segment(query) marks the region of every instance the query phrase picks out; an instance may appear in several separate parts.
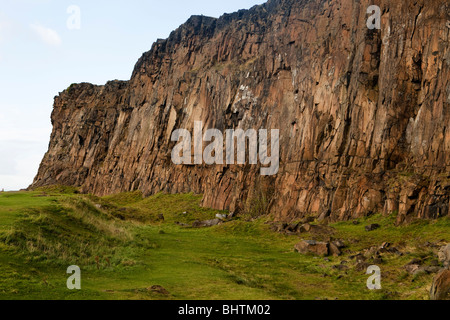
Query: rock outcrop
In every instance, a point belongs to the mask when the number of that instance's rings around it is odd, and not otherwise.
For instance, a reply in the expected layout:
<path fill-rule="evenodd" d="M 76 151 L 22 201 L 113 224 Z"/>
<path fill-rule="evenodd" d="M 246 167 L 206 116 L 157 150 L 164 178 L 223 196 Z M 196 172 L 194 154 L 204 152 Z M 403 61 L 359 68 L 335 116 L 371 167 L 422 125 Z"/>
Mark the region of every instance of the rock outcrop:
<path fill-rule="evenodd" d="M 448 245 L 442 247 L 439 251 L 438 253 L 439 261 L 443 264 L 444 268 L 446 268 L 450 269 L 450 244 L 446 244 Z"/>
<path fill-rule="evenodd" d="M 435 277 L 430 292 L 430 296 L 431 300 L 450 300 L 450 270 L 446 270 L 444 269 Z"/>
<path fill-rule="evenodd" d="M 252 208 L 273 213 L 279 222 L 313 215 L 329 221 L 346 220 L 381 212 L 387 214 L 398 213 L 398 224 L 416 218 L 435 218 L 449 215 L 450 183 L 450 3 L 440 0 L 360 0 L 270 0 L 265 4 L 223 16 L 218 19 L 195 15 L 164 40 L 159 40 L 139 59 L 129 81 L 112 81 L 101 87 L 85 83 L 73 85 L 56 97 L 52 116 L 53 130 L 49 147 L 32 187 L 56 184 L 78 186 L 83 191 L 102 195 L 140 189 L 147 195 L 162 191 L 171 193 L 192 192 L 204 194 L 203 205 L 235 212 Z M 194 121 L 202 121 L 207 128 L 228 129 L 280 129 L 280 170 L 276 176 L 262 177 L 256 165 L 175 166 L 171 160 L 171 134 L 176 129 L 193 130 Z M 382 11 L 381 30 L 367 28 L 367 7 L 377 4 Z"/>
<path fill-rule="evenodd" d="M 327 257 L 330 253 L 330 247 L 328 243 L 322 242 L 318 242 L 313 240 L 310 240 L 306 241 L 302 241 L 295 245 L 295 251 L 296 251 L 302 254 L 312 254 Z"/>

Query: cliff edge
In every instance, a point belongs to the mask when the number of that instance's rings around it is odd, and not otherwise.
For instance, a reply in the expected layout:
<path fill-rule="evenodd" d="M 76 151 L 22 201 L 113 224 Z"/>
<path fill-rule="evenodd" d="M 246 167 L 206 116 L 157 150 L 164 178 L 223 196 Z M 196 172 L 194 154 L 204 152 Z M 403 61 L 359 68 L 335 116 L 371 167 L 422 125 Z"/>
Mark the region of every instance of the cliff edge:
<path fill-rule="evenodd" d="M 398 224 L 416 218 L 434 218 L 449 215 L 450 187 L 450 3 L 439 0 L 360 0 L 271 0 L 265 4 L 217 18 L 193 16 L 164 40 L 159 40 L 139 59 L 129 81 L 112 81 L 101 87 L 85 83 L 73 85 L 55 97 L 52 119 L 53 127 L 49 148 L 31 187 L 58 184 L 77 186 L 83 191 L 102 195 L 140 189 L 146 196 L 161 191 L 173 193 L 192 192 L 204 194 L 203 204 L 217 209 L 246 210 L 250 208 L 273 213 L 277 220 L 290 220 L 312 215 L 332 221 L 346 220 L 379 212 L 398 215 Z M 259 174 L 259 167 L 250 165 L 176 166 L 171 162 L 171 133 L 178 128 L 193 130 L 194 121 L 203 121 L 205 128 L 230 129 L 280 129 L 280 170 L 276 176 L 264 177 Z M 367 28 L 367 7 L 378 4 L 382 11 L 381 30 Z"/>

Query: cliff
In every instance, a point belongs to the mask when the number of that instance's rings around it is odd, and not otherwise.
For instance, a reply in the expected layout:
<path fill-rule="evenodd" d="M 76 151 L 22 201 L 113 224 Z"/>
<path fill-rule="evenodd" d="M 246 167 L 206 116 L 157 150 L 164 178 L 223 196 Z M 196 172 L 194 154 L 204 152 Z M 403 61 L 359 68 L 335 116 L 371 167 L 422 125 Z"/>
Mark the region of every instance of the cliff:
<path fill-rule="evenodd" d="M 112 81 L 101 87 L 85 83 L 72 86 L 55 97 L 50 145 L 32 187 L 55 184 L 79 186 L 83 191 L 102 195 L 140 189 L 146 196 L 161 191 L 173 193 L 192 192 L 204 194 L 203 205 L 219 209 L 272 212 L 277 220 L 289 220 L 311 215 L 332 221 L 345 220 L 381 212 L 388 214 L 398 213 L 399 224 L 415 218 L 435 218 L 449 214 L 450 194 L 450 3 L 440 0 L 360 0 L 271 0 L 265 4 L 223 16 L 218 19 L 195 15 L 164 40 L 159 40 L 139 59 L 129 81 Z M 280 170 L 276 176 L 262 177 L 258 166 L 221 165 L 209 166 L 174 165 L 171 160 L 171 133 L 178 128 L 193 130 L 194 121 L 202 121 L 207 128 L 228 129 L 280 129 Z M 382 13 L 381 30 L 367 28 L 367 8 L 373 4 L 380 6 Z"/>

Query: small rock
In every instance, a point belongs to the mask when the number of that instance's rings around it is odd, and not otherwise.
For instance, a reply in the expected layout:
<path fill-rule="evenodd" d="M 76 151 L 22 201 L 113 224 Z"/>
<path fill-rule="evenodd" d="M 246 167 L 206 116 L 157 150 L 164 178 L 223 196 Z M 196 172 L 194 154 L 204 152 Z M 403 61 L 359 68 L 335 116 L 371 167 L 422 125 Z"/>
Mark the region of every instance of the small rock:
<path fill-rule="evenodd" d="M 225 214 L 216 214 L 216 218 L 221 220 L 225 220 L 229 217 Z"/>
<path fill-rule="evenodd" d="M 299 229 L 300 228 L 300 224 L 298 222 L 297 224 L 293 223 L 295 224 L 290 224 L 286 227 L 286 231 L 288 231 L 292 233 L 296 233 Z"/>
<path fill-rule="evenodd" d="M 399 256 L 403 256 L 403 253 L 395 247 L 391 247 L 393 248 L 389 248 L 388 251 L 390 253 L 395 254 Z"/>
<path fill-rule="evenodd" d="M 190 227 L 190 225 L 184 223 L 176 222 L 175 223 L 175 224 L 180 226 L 183 227 Z"/>
<path fill-rule="evenodd" d="M 365 262 L 360 262 L 356 264 L 355 268 L 357 271 L 366 272 L 366 271 L 370 265 L 371 264 L 369 264 Z"/>
<path fill-rule="evenodd" d="M 278 232 L 278 228 L 279 229 L 277 225 L 273 224 L 270 226 L 270 230 L 274 232 Z"/>
<path fill-rule="evenodd" d="M 315 221 L 315 218 L 311 216 L 307 216 L 309 217 L 304 218 L 301 223 L 305 224 L 306 223 L 311 223 Z"/>
<path fill-rule="evenodd" d="M 212 219 L 214 220 L 198 221 L 198 220 L 193 223 L 192 227 L 196 228 L 205 227 L 210 227 L 215 226 L 221 223 L 222 221 L 219 219 Z"/>
<path fill-rule="evenodd" d="M 380 248 L 383 249 L 387 249 L 392 245 L 390 243 L 386 242 L 384 242 L 381 246 Z"/>
<path fill-rule="evenodd" d="M 155 285 L 151 287 L 146 290 L 159 294 L 165 295 L 169 295 L 170 293 L 164 288 L 163 287 L 158 285 Z"/>
<path fill-rule="evenodd" d="M 305 224 L 299 227 L 299 232 L 302 233 L 307 233 L 311 231 L 312 226 L 308 223 Z"/>
<path fill-rule="evenodd" d="M 366 231 L 368 231 L 368 232 L 376 230 L 380 228 L 381 226 L 378 224 L 372 224 L 365 227 Z"/>
<path fill-rule="evenodd" d="M 426 266 L 428 267 L 424 267 L 424 271 L 429 274 L 437 273 L 441 271 L 441 268 L 438 266 Z"/>
<path fill-rule="evenodd" d="M 377 257 L 373 258 L 373 260 L 374 264 L 379 265 L 377 264 L 382 264 L 384 262 L 382 258 L 380 257 Z"/>
<path fill-rule="evenodd" d="M 329 245 L 329 253 L 332 255 L 337 257 L 341 255 L 341 251 L 340 250 L 335 244 L 331 243 Z"/>
<path fill-rule="evenodd" d="M 345 265 L 339 264 L 341 265 L 335 265 L 331 268 L 341 271 L 344 271 L 350 269 Z"/>
<path fill-rule="evenodd" d="M 364 250 L 364 254 L 366 257 L 370 257 L 376 254 L 377 254 L 378 248 L 376 247 L 371 247 L 369 248 Z"/>
<path fill-rule="evenodd" d="M 359 260 L 365 261 L 366 259 L 361 253 L 357 253 L 359 254 L 349 256 L 349 257 L 351 260 L 355 260 L 359 262 Z"/>
<path fill-rule="evenodd" d="M 337 248 L 341 249 L 346 247 L 346 245 L 340 240 L 335 240 L 337 241 L 333 241 L 333 243 Z"/>
<path fill-rule="evenodd" d="M 442 247 L 439 251 L 438 256 L 440 262 L 443 263 L 443 264 L 445 268 L 449 268 L 450 266 L 450 244 L 446 244 L 448 245 Z"/>
<path fill-rule="evenodd" d="M 409 274 L 414 275 L 415 275 L 426 272 L 425 271 L 425 269 L 419 265 L 417 264 L 410 264 L 404 267 Z"/>

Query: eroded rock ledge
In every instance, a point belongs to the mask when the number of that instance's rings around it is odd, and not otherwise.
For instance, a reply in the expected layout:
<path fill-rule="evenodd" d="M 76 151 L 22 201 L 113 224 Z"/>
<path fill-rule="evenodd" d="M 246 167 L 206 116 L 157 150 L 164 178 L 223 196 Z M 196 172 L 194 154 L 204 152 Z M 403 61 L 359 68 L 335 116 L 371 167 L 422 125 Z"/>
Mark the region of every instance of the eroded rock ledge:
<path fill-rule="evenodd" d="M 377 212 L 398 213 L 398 223 L 415 218 L 433 218 L 449 215 L 450 189 L 450 27 L 450 4 L 440 0 L 374 1 L 382 9 L 382 30 L 370 30 L 366 27 L 367 9 L 373 1 L 333 0 L 272 0 L 265 4 L 215 19 L 201 16 L 192 17 L 165 40 L 159 40 L 139 59 L 129 82 L 112 81 L 103 86 L 84 84 L 73 85 L 55 98 L 52 120 L 54 126 L 49 147 L 32 187 L 54 184 L 79 186 L 84 191 L 102 195 L 138 189 L 149 195 L 160 191 L 204 193 L 204 205 L 219 209 L 244 210 L 250 206 L 272 212 L 278 220 L 289 220 L 311 215 L 334 221 L 354 218 Z M 173 130 L 180 128 L 192 130 L 194 121 L 203 121 L 210 129 L 280 129 L 281 167 L 277 176 L 264 178 L 259 175 L 259 168 L 250 166 L 174 166 L 169 156 L 174 144 L 169 140 Z"/>

